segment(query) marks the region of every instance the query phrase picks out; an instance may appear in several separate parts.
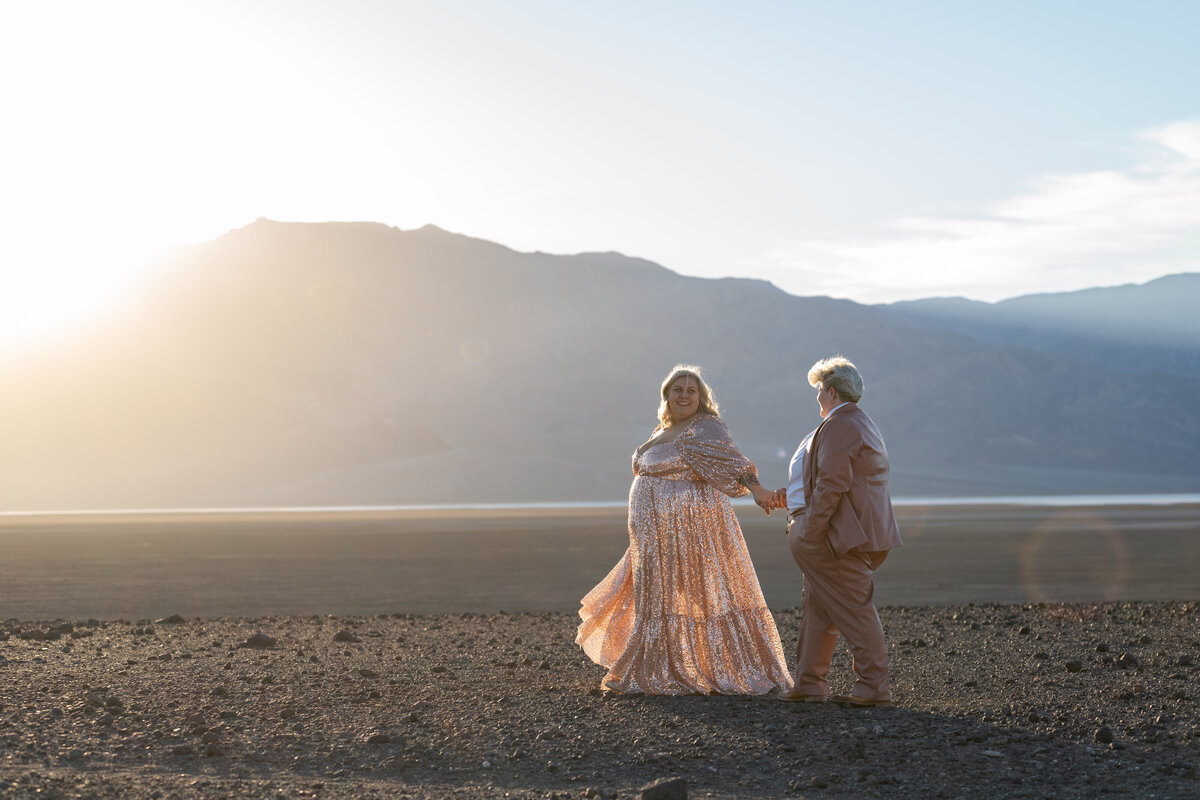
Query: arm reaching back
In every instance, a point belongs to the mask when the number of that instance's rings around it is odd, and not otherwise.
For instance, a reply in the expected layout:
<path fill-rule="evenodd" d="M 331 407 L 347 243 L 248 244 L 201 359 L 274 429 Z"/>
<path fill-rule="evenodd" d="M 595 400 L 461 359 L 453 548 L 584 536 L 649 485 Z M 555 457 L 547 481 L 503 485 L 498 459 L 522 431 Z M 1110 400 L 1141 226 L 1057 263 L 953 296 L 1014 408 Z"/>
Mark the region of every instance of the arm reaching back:
<path fill-rule="evenodd" d="M 701 478 L 729 496 L 736 497 L 750 493 L 753 486 L 759 486 L 755 465 L 739 451 L 723 421 L 714 416 L 706 415 L 703 419 L 696 420 L 676 438 L 675 444 L 685 463 Z"/>

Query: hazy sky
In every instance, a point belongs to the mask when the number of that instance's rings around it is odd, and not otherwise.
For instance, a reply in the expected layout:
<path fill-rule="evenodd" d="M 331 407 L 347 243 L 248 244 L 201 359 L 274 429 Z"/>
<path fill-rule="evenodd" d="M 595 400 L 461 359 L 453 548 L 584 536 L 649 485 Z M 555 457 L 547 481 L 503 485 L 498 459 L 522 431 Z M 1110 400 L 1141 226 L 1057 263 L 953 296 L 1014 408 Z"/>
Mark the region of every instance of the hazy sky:
<path fill-rule="evenodd" d="M 685 275 L 762 277 L 790 292 L 881 302 L 940 294 L 991 300 L 1027 293 L 1130 282 L 1200 268 L 1200 2 L 1172 2 L 992 2 L 701 2 L 525 0 L 86 2 L 0 0 L 0 220 L 0 337 L 16 338 L 103 307 L 130 290 L 163 246 L 209 239 L 261 217 L 283 220 L 372 220 L 408 229 L 429 223 L 520 249 L 567 253 L 607 249 L 651 259 Z"/>

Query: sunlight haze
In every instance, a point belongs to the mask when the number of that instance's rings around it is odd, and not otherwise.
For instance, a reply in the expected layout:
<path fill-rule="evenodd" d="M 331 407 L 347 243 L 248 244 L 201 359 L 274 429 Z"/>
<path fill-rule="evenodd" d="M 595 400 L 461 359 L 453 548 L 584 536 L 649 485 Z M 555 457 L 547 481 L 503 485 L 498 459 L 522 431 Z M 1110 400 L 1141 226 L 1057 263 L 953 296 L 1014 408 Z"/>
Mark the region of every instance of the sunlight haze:
<path fill-rule="evenodd" d="M 0 131 L 0 281 L 0 340 L 10 345 L 112 311 L 139 286 L 164 248 L 210 239 L 262 217 L 290 221 L 365 220 L 409 229 L 431 224 L 528 252 L 620 251 L 687 275 L 760 277 L 793 294 L 841 297 L 871 303 L 951 294 L 991 301 L 1022 294 L 1145 281 L 1169 273 L 1200 270 L 1200 51 L 1193 43 L 1200 6 L 1183 2 L 961 4 L 949 2 L 863 3 L 564 3 L 541 0 L 426 2 L 61 2 L 0 4 L 0 84 L 7 122 Z"/>

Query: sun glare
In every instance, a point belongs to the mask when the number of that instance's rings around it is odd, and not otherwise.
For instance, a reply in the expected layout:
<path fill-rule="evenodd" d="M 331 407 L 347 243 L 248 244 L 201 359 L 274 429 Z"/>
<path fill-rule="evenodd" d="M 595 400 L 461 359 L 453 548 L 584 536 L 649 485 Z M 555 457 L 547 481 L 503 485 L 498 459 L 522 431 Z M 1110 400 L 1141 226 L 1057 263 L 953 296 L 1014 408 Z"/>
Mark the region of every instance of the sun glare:
<path fill-rule="evenodd" d="M 10 243 L 0 253 L 0 353 L 24 349 L 74 334 L 118 312 L 144 282 L 150 270 L 150 260 L 143 256 L 132 256 L 123 261 L 118 257 L 104 257 L 105 247 L 57 248 L 49 253 L 43 248 L 13 248 Z"/>

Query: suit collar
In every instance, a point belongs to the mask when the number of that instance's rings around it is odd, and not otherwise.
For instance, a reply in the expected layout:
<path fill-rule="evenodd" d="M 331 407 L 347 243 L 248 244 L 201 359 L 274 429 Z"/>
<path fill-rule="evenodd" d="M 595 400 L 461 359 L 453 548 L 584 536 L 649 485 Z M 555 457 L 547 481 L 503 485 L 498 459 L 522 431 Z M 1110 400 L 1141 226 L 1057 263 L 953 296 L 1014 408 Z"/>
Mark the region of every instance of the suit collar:
<path fill-rule="evenodd" d="M 825 420 L 827 420 L 833 416 L 842 413 L 848 412 L 857 407 L 855 403 L 851 401 L 846 401 L 841 404 L 830 411 Z"/>
<path fill-rule="evenodd" d="M 831 410 L 829 414 L 824 418 L 814 431 L 810 443 L 805 465 L 806 479 L 806 496 L 811 497 L 811 492 L 816 480 L 816 460 L 815 455 L 818 443 L 818 438 L 824 425 L 835 416 L 853 412 L 857 407 L 856 403 L 848 401 Z"/>

